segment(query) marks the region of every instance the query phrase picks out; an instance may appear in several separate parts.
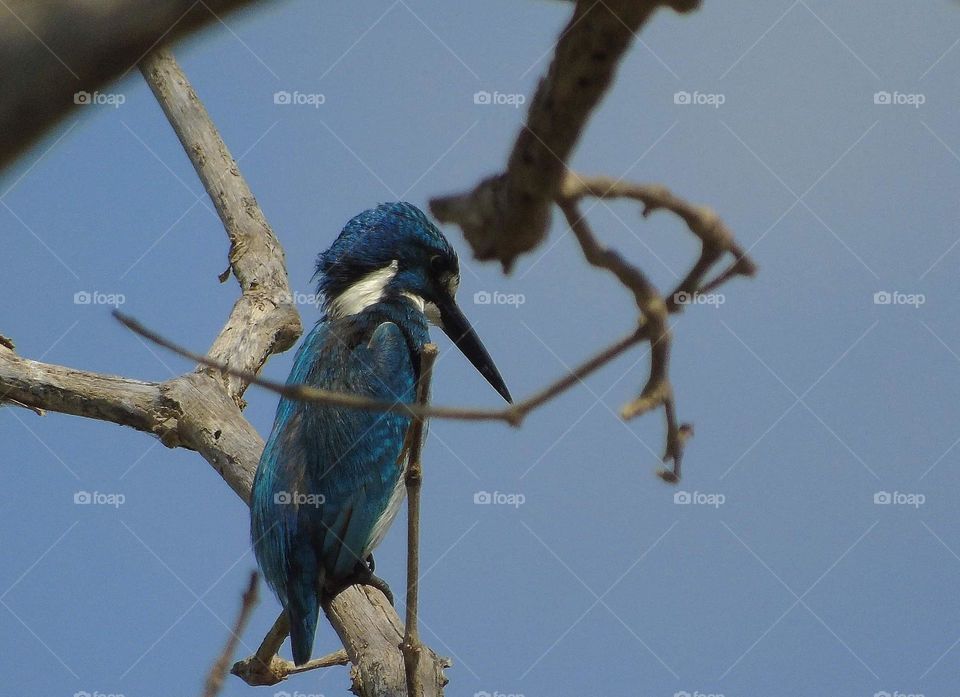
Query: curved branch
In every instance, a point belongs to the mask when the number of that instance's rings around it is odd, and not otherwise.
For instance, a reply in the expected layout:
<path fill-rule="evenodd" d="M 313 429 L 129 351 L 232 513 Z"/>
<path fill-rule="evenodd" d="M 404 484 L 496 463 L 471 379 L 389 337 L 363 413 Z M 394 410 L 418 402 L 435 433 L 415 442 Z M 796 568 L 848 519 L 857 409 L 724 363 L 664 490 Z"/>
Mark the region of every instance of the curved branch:
<path fill-rule="evenodd" d="M 172 40 L 205 25 L 217 22 L 220 17 L 238 8 L 252 4 L 253 0 L 154 0 L 146 4 L 137 0 L 99 0 L 95 2 L 8 0 L 0 4 L 0 124 L 0 169 L 4 168 L 46 131 L 78 106 L 77 93 L 92 94 L 109 82 L 125 75 L 161 40 Z"/>
<path fill-rule="evenodd" d="M 247 590 L 243 593 L 241 610 L 224 648 L 220 655 L 209 671 L 204 688 L 203 697 L 217 697 L 222 689 L 232 655 L 247 624 L 251 613 L 258 600 L 258 573 L 252 571 Z"/>
<path fill-rule="evenodd" d="M 732 233 L 712 210 L 694 205 L 674 195 L 663 186 L 634 184 L 606 177 L 584 177 L 568 171 L 557 201 L 589 264 L 611 271 L 622 284 L 632 291 L 651 347 L 651 359 L 649 376 L 639 396 L 621 409 L 623 419 L 631 419 L 660 407 L 664 410 L 667 434 L 663 461 L 672 463 L 672 470 L 661 470 L 658 474 L 669 483 L 680 479 L 684 443 L 693 434 L 692 425 L 678 423 L 674 394 L 668 370 L 672 338 L 667 323 L 668 314 L 682 311 L 686 299 L 718 286 L 736 275 L 753 276 L 756 266 L 745 250 L 735 241 Z M 641 270 L 627 261 L 617 252 L 601 245 L 579 209 L 579 200 L 588 196 L 601 199 L 623 197 L 640 201 L 643 205 L 642 216 L 647 217 L 656 209 L 666 209 L 681 217 L 701 242 L 701 253 L 692 268 L 665 300 Z M 703 283 L 711 268 L 727 253 L 733 254 L 734 260 L 728 268 L 711 282 Z"/>
<path fill-rule="evenodd" d="M 707 207 L 694 205 L 675 195 L 663 185 L 639 184 L 603 176 L 586 176 L 573 172 L 568 172 L 561 187 L 559 199 L 577 202 L 587 196 L 601 199 L 624 198 L 636 200 L 643 204 L 642 215 L 646 218 L 659 209 L 671 211 L 685 221 L 690 231 L 701 241 L 701 254 L 699 260 L 666 300 L 671 313 L 681 308 L 677 298 L 682 292 L 690 295 L 708 292 L 737 275 L 751 277 L 756 274 L 757 267 L 746 251 L 736 240 L 733 233 L 713 210 Z M 704 283 L 703 279 L 712 265 L 726 253 L 730 253 L 735 258 L 728 268 L 711 281 Z"/>
<path fill-rule="evenodd" d="M 477 259 L 497 259 L 509 271 L 517 256 L 536 247 L 546 235 L 550 219 L 550 208 L 560 189 L 566 170 L 566 163 L 592 112 L 608 89 L 619 65 L 635 37 L 659 6 L 668 6 L 679 12 L 690 12 L 700 4 L 697 0 L 578 0 L 569 22 L 559 38 L 548 73 L 540 82 L 528 111 L 526 122 L 518 135 L 505 172 L 483 180 L 471 191 L 432 199 L 429 204 L 433 215 L 442 222 L 459 224 Z"/>
<path fill-rule="evenodd" d="M 230 152 L 169 48 L 159 48 L 141 62 L 141 71 L 181 142 L 221 219 L 231 243 L 229 254 L 230 268 L 240 284 L 242 294 L 235 304 L 228 320 L 208 352 L 216 360 L 248 372 L 257 372 L 271 354 L 284 351 L 293 345 L 302 332 L 299 314 L 293 305 L 283 250 Z M 248 383 L 235 376 L 217 372 L 230 395 L 243 407 L 242 395 Z"/>
<path fill-rule="evenodd" d="M 115 310 L 112 314 L 133 332 L 185 358 L 234 376 L 293 400 L 395 413 L 402 413 L 417 418 L 438 418 L 475 421 L 502 421 L 518 427 L 528 414 L 576 384 L 593 372 L 620 355 L 632 346 L 648 338 L 648 328 L 641 327 L 602 350 L 554 382 L 527 398 L 502 409 L 491 409 L 439 406 L 381 400 L 351 393 L 324 390 L 303 384 L 281 383 L 260 377 L 256 374 L 240 371 L 201 354 L 195 353 L 148 329 L 135 319 Z"/>

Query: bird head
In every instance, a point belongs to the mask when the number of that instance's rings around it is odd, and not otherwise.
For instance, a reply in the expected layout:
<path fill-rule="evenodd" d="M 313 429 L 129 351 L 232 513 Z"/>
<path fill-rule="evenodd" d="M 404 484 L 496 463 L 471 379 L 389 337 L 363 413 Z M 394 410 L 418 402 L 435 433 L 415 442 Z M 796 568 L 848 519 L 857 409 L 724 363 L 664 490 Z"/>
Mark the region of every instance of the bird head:
<path fill-rule="evenodd" d="M 329 317 L 334 318 L 357 314 L 373 304 L 386 301 L 407 302 L 425 314 L 428 320 L 442 330 L 505 400 L 512 401 L 509 391 L 488 353 L 454 299 L 460 282 L 458 256 L 444 236 L 415 205 L 403 202 L 381 204 L 356 216 L 348 222 L 332 246 L 320 255 L 317 262 L 318 290 L 324 299 L 323 308 Z"/>

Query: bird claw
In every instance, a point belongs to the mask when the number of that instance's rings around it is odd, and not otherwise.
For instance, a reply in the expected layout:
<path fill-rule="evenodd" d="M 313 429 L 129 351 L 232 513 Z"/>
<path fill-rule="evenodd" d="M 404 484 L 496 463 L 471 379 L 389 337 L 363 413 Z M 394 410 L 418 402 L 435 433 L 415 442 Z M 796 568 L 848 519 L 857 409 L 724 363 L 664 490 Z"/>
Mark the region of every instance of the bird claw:
<path fill-rule="evenodd" d="M 382 592 L 387 599 L 391 606 L 395 606 L 394 596 L 387 582 L 374 574 L 375 567 L 375 563 L 372 555 L 368 555 L 366 559 L 358 561 L 353 574 L 342 581 L 340 585 L 332 592 L 328 593 L 328 599 L 330 600 L 351 585 L 365 585 L 373 587 Z"/>

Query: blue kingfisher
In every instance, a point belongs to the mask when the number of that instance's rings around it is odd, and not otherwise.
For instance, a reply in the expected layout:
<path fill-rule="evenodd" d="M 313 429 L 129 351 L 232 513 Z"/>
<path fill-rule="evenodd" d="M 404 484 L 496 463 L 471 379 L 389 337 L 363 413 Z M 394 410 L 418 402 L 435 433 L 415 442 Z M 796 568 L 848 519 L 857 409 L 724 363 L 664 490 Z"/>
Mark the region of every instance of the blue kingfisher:
<path fill-rule="evenodd" d="M 252 537 L 256 557 L 268 583 L 284 607 L 289 624 L 294 662 L 301 666 L 310 659 L 321 603 L 355 581 L 386 587 L 373 573 L 372 551 L 380 543 L 399 510 L 405 494 L 405 438 L 411 418 L 405 414 L 293 401 L 282 397 L 254 479 L 252 497 Z M 408 203 L 385 203 L 351 218 L 331 247 L 319 256 L 316 268 L 323 315 L 297 351 L 288 382 L 404 403 L 414 402 L 422 347 L 429 342 L 428 322 L 441 328 L 492 386 L 509 403 L 512 398 L 495 365 L 454 300 L 459 283 L 459 259 L 448 241 L 418 208 Z"/>

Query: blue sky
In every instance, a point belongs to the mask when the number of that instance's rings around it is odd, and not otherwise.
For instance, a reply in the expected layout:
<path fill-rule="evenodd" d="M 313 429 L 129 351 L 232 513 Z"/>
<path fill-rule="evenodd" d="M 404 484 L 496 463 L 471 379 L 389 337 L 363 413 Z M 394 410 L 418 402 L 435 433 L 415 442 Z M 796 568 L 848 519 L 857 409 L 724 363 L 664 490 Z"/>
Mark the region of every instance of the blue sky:
<path fill-rule="evenodd" d="M 425 453 L 422 613 L 424 640 L 453 660 L 448 695 L 796 695 L 955 694 L 960 656 L 960 514 L 957 507 L 960 369 L 958 190 L 960 186 L 960 9 L 943 0 L 917 8 L 886 0 L 865 6 L 816 0 L 749 3 L 737 0 L 682 17 L 660 12 L 636 43 L 572 159 L 577 170 L 662 184 L 719 212 L 760 264 L 760 276 L 724 286 L 721 297 L 676 316 L 672 372 L 680 417 L 696 424 L 678 489 L 654 477 L 664 436 L 659 415 L 624 424 L 615 413 L 643 385 L 648 360 L 641 349 L 628 354 L 530 417 L 523 428 L 445 421 L 432 423 Z M 554 2 L 449 3 L 402 0 L 341 5 L 290 2 L 233 15 L 175 49 L 284 245 L 293 288 L 310 294 L 313 262 L 351 216 L 379 202 L 403 198 L 423 207 L 435 195 L 463 189 L 502 167 L 525 112 L 513 103 L 530 98 L 570 6 Z M 83 691 L 138 697 L 197 691 L 232 622 L 253 561 L 246 508 L 202 459 L 109 424 L 0 408 L 3 530 L 0 534 L 0 662 L 10 694 L 72 695 Z M 210 346 L 238 293 L 235 283 L 218 284 L 228 251 L 223 229 L 158 105 L 136 71 L 103 90 L 114 102 L 81 107 L 0 179 L 0 217 L 5 263 L 0 329 L 26 358 L 160 381 L 190 369 L 187 363 L 144 344 L 109 318 L 111 294 L 129 314 L 194 349 Z M 505 278 L 496 265 L 473 262 L 458 230 L 445 229 L 462 258 L 461 302 L 515 395 L 525 396 L 631 328 L 631 297 L 606 274 L 589 268 L 557 215 L 549 239 Z M 667 288 L 693 263 L 698 246 L 679 221 L 661 212 L 644 221 L 629 202 L 610 202 L 589 209 L 595 231 Z M 441 335 L 434 396 L 437 403 L 494 406 L 499 397 Z M 264 689 L 229 680 L 223 694 L 346 695 L 347 673 L 336 667 Z M 405 540 L 401 518 L 378 552 L 378 573 L 402 590 Z M 255 648 L 279 609 L 266 591 L 244 638 L 243 655 Z M 276 396 L 251 388 L 246 415 L 265 436 L 272 421 Z M 79 490 L 124 497 L 118 505 L 73 503 Z M 523 495 L 519 505 L 473 503 L 477 492 Z M 475 303 L 482 292 L 518 294 L 522 304 Z M 285 379 L 293 356 L 272 357 L 264 374 Z M 315 650 L 333 650 L 338 640 L 324 624 Z M 499 104 L 476 104 L 479 91 L 502 94 Z M 317 320 L 316 308 L 301 304 L 305 325 Z"/>

